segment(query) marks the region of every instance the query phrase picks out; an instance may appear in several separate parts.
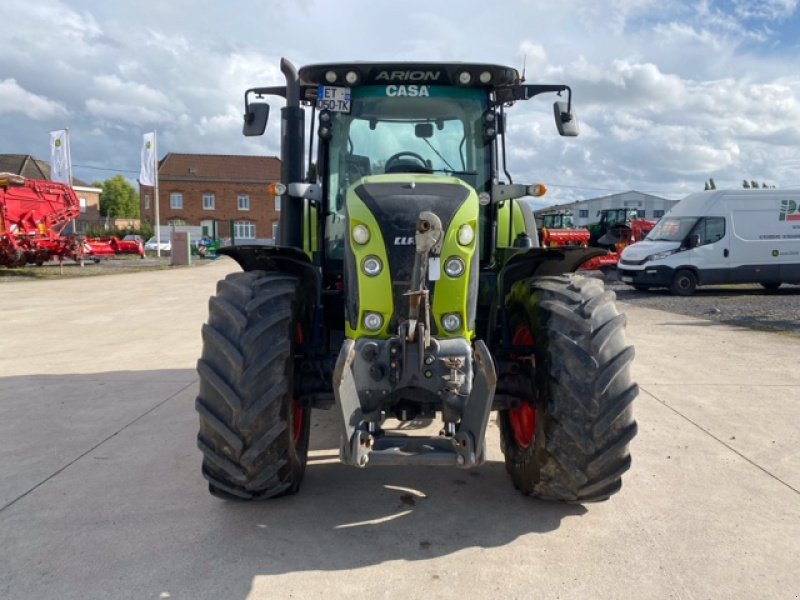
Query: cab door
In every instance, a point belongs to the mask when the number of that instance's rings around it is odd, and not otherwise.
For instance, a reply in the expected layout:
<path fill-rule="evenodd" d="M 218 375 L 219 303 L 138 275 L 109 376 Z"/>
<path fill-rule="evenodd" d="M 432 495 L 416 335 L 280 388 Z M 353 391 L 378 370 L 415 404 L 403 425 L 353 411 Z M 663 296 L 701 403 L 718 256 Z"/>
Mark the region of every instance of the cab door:
<path fill-rule="evenodd" d="M 690 246 L 696 243 L 697 245 L 689 250 L 686 255 L 698 269 L 700 284 L 713 284 L 728 283 L 730 279 L 730 236 L 725 217 L 701 217 L 687 238 Z"/>

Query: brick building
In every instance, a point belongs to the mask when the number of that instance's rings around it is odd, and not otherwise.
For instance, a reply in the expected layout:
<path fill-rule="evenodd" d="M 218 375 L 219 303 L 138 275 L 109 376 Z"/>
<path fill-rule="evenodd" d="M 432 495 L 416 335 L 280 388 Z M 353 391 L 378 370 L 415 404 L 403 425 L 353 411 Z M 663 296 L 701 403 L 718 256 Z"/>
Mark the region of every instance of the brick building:
<path fill-rule="evenodd" d="M 200 227 L 203 235 L 228 241 L 254 243 L 274 243 L 280 211 L 280 199 L 268 194 L 267 188 L 269 184 L 280 180 L 281 163 L 277 157 L 230 155 L 209 155 L 168 153 L 158 164 L 159 214 L 161 226 L 175 225 Z M 140 185 L 141 218 L 155 225 L 154 188 Z"/>

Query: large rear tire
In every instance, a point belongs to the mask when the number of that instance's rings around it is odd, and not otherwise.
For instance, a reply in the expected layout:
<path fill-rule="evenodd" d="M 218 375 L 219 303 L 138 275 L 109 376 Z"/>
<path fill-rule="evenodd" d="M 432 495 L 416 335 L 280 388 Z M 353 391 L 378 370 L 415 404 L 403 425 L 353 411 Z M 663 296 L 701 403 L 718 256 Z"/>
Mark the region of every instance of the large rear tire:
<path fill-rule="evenodd" d="M 499 412 L 501 442 L 507 469 L 515 486 L 524 493 L 543 499 L 578 503 L 604 500 L 621 489 L 621 475 L 630 468 L 631 461 L 628 445 L 638 430 L 632 414 L 632 403 L 638 393 L 638 387 L 631 379 L 630 366 L 635 350 L 624 340 L 625 316 L 617 312 L 614 292 L 604 290 L 602 281 L 573 274 L 555 277 L 535 278 L 515 283 L 507 299 L 507 307 L 520 363 L 534 378 L 537 395 L 519 408 Z M 533 351 L 532 361 L 523 357 Z"/>
<path fill-rule="evenodd" d="M 275 272 L 252 271 L 232 274 L 217 284 L 217 295 L 209 300 L 209 322 L 202 328 L 203 346 L 202 357 L 198 362 L 199 392 L 195 405 L 201 419 L 197 443 L 203 454 L 202 471 L 212 494 L 228 499 L 263 499 L 297 492 L 305 472 L 310 424 L 310 410 L 302 408 L 294 398 L 294 344 L 304 335 L 298 323 L 299 283 L 295 277 Z"/>

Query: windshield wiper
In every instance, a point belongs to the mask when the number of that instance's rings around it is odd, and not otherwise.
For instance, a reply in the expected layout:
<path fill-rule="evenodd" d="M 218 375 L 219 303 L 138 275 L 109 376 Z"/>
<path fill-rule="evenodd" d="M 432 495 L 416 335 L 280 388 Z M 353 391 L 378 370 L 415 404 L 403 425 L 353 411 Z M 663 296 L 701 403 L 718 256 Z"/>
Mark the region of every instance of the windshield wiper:
<path fill-rule="evenodd" d="M 452 171 L 454 173 L 456 173 L 452 166 L 436 148 L 431 144 L 427 138 L 421 138 L 436 154 Z"/>
<path fill-rule="evenodd" d="M 461 171 L 450 169 L 431 169 L 432 172 L 444 173 L 452 175 L 477 175 L 477 171 Z"/>

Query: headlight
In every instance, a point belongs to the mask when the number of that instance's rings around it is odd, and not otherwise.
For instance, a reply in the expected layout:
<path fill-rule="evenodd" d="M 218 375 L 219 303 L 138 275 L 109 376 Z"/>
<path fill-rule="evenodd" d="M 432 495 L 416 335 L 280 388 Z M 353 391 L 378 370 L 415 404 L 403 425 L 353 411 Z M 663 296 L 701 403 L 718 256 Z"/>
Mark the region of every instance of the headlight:
<path fill-rule="evenodd" d="M 465 269 L 465 265 L 462 259 L 455 257 L 449 257 L 445 262 L 444 268 L 447 275 L 451 277 L 459 277 L 464 273 Z"/>
<path fill-rule="evenodd" d="M 381 329 L 383 324 L 383 318 L 381 314 L 372 312 L 369 312 L 365 314 L 363 321 L 366 328 L 371 331 L 377 331 Z"/>
<path fill-rule="evenodd" d="M 644 262 L 663 259 L 677 252 L 677 249 L 673 249 L 671 250 L 664 251 L 654 254 L 650 255 L 646 257 Z"/>
<path fill-rule="evenodd" d="M 461 226 L 458 232 L 458 241 L 462 246 L 466 246 L 472 243 L 474 239 L 474 231 L 471 225 L 465 224 Z"/>
<path fill-rule="evenodd" d="M 461 328 L 461 316 L 455 313 L 451 313 L 443 316 L 442 319 L 442 325 L 445 330 L 449 332 L 453 332 Z"/>
<path fill-rule="evenodd" d="M 370 234 L 368 228 L 362 224 L 358 224 L 353 228 L 352 233 L 353 238 L 355 242 L 362 245 L 367 243 L 370 238 Z"/>
<path fill-rule="evenodd" d="M 380 259 L 376 256 L 370 255 L 363 259 L 362 264 L 362 269 L 365 275 L 372 277 L 377 276 L 382 270 L 382 263 Z"/>

